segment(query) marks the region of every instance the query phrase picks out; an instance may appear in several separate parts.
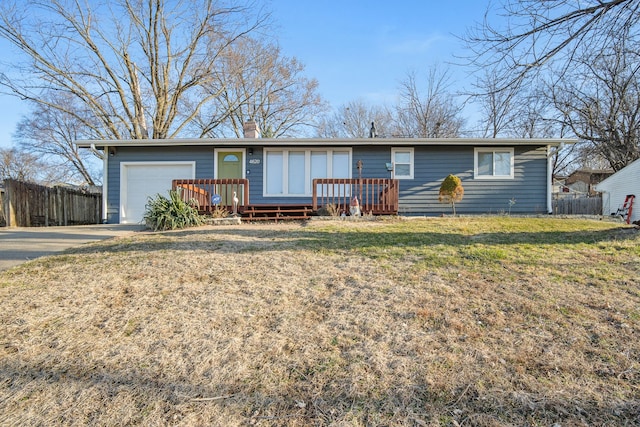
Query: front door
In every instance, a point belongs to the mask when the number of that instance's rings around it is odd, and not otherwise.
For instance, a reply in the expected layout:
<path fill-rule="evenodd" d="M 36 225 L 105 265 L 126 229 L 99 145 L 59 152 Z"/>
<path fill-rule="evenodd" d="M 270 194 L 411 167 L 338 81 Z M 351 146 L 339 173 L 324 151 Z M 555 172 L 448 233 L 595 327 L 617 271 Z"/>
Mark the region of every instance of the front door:
<path fill-rule="evenodd" d="M 244 151 L 235 150 L 231 151 L 217 151 L 217 179 L 238 179 L 243 178 L 243 159 Z M 221 205 L 226 206 L 232 206 L 233 200 L 233 192 L 237 191 L 237 196 L 241 204 L 244 196 L 242 186 L 230 186 L 230 185 L 220 189 L 220 195 L 222 199 Z"/>

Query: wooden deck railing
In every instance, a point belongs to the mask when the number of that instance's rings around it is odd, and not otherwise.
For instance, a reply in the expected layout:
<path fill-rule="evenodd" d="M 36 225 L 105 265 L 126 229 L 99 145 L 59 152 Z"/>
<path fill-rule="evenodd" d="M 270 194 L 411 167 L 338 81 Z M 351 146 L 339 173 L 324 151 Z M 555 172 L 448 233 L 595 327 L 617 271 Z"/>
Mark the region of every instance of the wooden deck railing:
<path fill-rule="evenodd" d="M 182 180 L 172 180 L 172 186 L 173 190 L 180 189 L 183 200 L 188 201 L 194 199 L 198 202 L 198 209 L 200 213 L 211 213 L 217 204 L 230 212 L 233 212 L 233 194 L 236 193 L 238 200 L 237 212 L 240 213 L 249 205 L 249 183 L 248 179 L 184 179 Z"/>
<path fill-rule="evenodd" d="M 378 215 L 393 215 L 398 213 L 399 189 L 398 180 L 381 178 L 344 179 L 328 178 L 328 179 L 313 179 L 313 196 L 312 203 L 314 211 L 329 204 L 333 204 L 340 210 L 348 213 L 352 198 L 357 196 L 362 213 Z M 249 179 L 184 179 L 182 180 L 173 180 L 172 185 L 173 189 L 180 189 L 183 200 L 187 201 L 194 198 L 198 203 L 198 210 L 202 213 L 211 213 L 217 204 L 233 213 L 233 193 L 235 192 L 238 198 L 237 212 L 242 214 L 249 206 Z"/>
<path fill-rule="evenodd" d="M 351 200 L 354 196 L 358 198 L 362 214 L 387 215 L 393 215 L 398 213 L 399 193 L 399 184 L 397 179 L 375 178 L 347 179 L 331 178 L 313 179 L 313 209 L 317 210 L 321 207 L 330 204 L 336 205 L 339 210 L 348 213 Z"/>

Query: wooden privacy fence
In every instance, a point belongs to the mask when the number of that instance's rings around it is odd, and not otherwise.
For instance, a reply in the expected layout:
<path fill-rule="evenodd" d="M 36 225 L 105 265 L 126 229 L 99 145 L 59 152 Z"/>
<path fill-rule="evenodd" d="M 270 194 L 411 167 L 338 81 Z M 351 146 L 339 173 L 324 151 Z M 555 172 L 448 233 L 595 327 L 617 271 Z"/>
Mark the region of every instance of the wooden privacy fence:
<path fill-rule="evenodd" d="M 557 198 L 552 201 L 552 210 L 553 214 L 562 215 L 602 215 L 602 196 L 595 196 L 593 197 L 579 197 L 575 198 L 571 197 L 567 197 Z"/>
<path fill-rule="evenodd" d="M 317 211 L 320 207 L 330 204 L 334 205 L 341 211 L 349 212 L 349 208 L 352 198 L 357 196 L 362 213 L 370 213 L 376 215 L 393 215 L 398 213 L 399 197 L 399 183 L 397 179 L 377 178 L 345 179 L 335 178 L 313 179 L 313 210 Z"/>
<path fill-rule="evenodd" d="M 4 180 L 4 186 L 3 209 L 7 227 L 63 226 L 101 223 L 102 194 L 87 193 L 82 191 L 59 186 L 50 187 L 13 180 Z"/>

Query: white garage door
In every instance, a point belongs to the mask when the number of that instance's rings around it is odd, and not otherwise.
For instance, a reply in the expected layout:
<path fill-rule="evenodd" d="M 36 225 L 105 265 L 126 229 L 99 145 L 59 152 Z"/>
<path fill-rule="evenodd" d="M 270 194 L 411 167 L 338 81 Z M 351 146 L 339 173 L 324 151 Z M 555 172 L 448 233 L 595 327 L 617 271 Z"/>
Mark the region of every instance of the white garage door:
<path fill-rule="evenodd" d="M 168 198 L 168 193 L 171 188 L 173 179 L 189 179 L 195 177 L 195 162 L 161 162 L 147 163 L 130 162 L 121 164 L 120 223 L 126 224 L 139 223 L 143 221 L 145 207 L 150 197 L 155 197 L 158 193 Z"/>

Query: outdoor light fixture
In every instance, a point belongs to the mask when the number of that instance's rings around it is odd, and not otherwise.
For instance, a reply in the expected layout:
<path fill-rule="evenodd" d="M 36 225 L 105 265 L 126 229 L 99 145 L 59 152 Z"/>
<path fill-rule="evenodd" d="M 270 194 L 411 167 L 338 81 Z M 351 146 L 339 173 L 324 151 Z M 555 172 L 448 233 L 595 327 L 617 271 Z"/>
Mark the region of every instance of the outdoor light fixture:
<path fill-rule="evenodd" d="M 251 155 L 253 155 L 253 148 L 249 148 L 248 150 L 248 154 Z"/>

